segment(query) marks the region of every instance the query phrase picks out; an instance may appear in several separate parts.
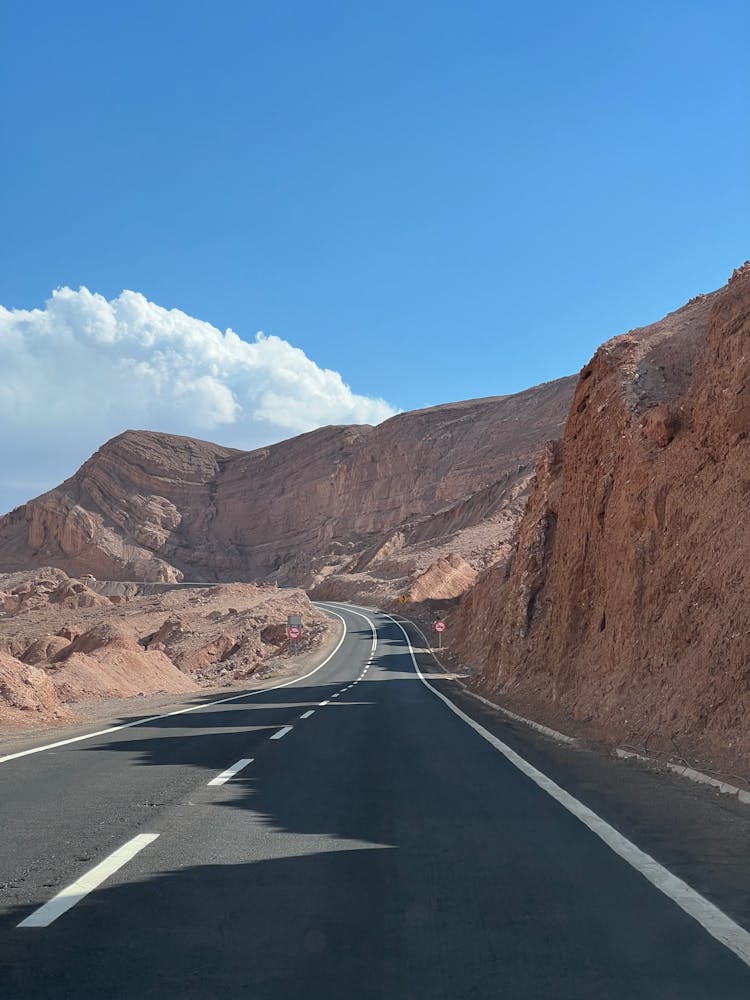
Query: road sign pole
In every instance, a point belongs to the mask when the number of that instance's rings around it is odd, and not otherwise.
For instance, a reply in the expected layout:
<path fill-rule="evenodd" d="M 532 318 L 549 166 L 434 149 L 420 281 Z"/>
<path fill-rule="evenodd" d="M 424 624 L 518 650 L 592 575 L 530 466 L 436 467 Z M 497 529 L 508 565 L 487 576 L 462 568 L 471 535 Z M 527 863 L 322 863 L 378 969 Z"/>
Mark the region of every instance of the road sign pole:
<path fill-rule="evenodd" d="M 446 627 L 444 620 L 439 619 L 434 622 L 434 630 L 438 633 L 439 641 L 439 649 L 442 649 L 442 633 L 445 631 Z"/>

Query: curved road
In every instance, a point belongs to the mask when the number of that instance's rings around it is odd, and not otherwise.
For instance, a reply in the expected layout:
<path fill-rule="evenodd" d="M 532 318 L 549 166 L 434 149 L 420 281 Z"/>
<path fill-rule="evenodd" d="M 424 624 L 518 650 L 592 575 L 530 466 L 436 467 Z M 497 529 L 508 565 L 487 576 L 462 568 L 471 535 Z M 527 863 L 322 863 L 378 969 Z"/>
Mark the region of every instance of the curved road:
<path fill-rule="evenodd" d="M 0 995 L 6 1000 L 41 998 L 181 998 L 469 1000 L 492 998 L 571 1000 L 745 1000 L 750 994 L 750 936 L 444 698 L 419 675 L 420 652 L 413 653 L 403 629 L 387 614 L 327 604 L 345 619 L 346 632 L 337 651 L 317 670 L 295 682 L 40 750 L 0 757 Z"/>

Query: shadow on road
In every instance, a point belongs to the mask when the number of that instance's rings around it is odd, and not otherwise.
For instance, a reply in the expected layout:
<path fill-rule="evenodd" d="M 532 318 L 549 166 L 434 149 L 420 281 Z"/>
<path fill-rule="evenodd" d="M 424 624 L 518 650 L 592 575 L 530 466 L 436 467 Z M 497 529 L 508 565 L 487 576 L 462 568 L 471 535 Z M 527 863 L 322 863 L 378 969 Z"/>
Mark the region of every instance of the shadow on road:
<path fill-rule="evenodd" d="M 133 861 L 124 875 L 91 894 L 46 930 L 16 929 L 29 908 L 19 906 L 3 920 L 0 969 L 3 1000 L 134 998 L 314 1000 L 478 1000 L 505 997 L 515 1000 L 633 1000 L 745 1000 L 750 993 L 750 971 L 474 734 L 420 685 L 398 635 L 384 635 L 370 676 L 277 741 L 266 740 L 270 728 L 290 723 L 290 707 L 303 710 L 329 698 L 346 683 L 294 685 L 221 707 L 155 721 L 74 752 L 89 754 L 129 754 L 139 767 L 187 767 L 216 772 L 242 756 L 254 756 L 254 764 L 223 787 L 201 787 L 161 817 L 160 838 Z"/>

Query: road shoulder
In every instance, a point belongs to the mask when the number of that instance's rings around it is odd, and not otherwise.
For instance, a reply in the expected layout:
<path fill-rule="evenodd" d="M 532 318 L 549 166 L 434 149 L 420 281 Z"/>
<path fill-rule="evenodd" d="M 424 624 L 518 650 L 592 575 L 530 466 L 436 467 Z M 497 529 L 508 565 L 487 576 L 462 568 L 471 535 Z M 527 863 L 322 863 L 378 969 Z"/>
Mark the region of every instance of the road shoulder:
<path fill-rule="evenodd" d="M 509 717 L 502 709 L 476 699 L 454 676 L 440 669 L 416 626 L 407 619 L 399 619 L 408 633 L 424 678 L 465 713 L 661 863 L 746 928 L 750 929 L 750 869 L 747 864 L 747 845 L 750 834 L 750 812 L 747 806 L 708 787 L 693 784 L 651 763 L 618 759 L 607 751 L 578 742 L 565 744 Z"/>

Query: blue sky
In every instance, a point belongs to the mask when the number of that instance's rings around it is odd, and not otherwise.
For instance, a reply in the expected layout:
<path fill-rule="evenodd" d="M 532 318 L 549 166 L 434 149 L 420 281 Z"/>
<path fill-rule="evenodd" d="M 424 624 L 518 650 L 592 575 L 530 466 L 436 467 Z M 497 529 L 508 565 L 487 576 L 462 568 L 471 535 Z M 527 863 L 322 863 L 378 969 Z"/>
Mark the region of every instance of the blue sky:
<path fill-rule="evenodd" d="M 738 0 L 628 2 L 386 2 L 59 3 L 7 0 L 0 7 L 0 85 L 5 153 L 0 159 L 0 190 L 3 194 L 0 304 L 11 310 L 42 307 L 57 286 L 85 287 L 111 301 L 128 288 L 161 307 L 177 309 L 251 341 L 260 329 L 303 350 L 319 367 L 337 370 L 355 393 L 408 409 L 448 400 L 511 392 L 580 369 L 603 339 L 658 318 L 695 294 L 720 286 L 748 253 L 748 5 Z"/>

